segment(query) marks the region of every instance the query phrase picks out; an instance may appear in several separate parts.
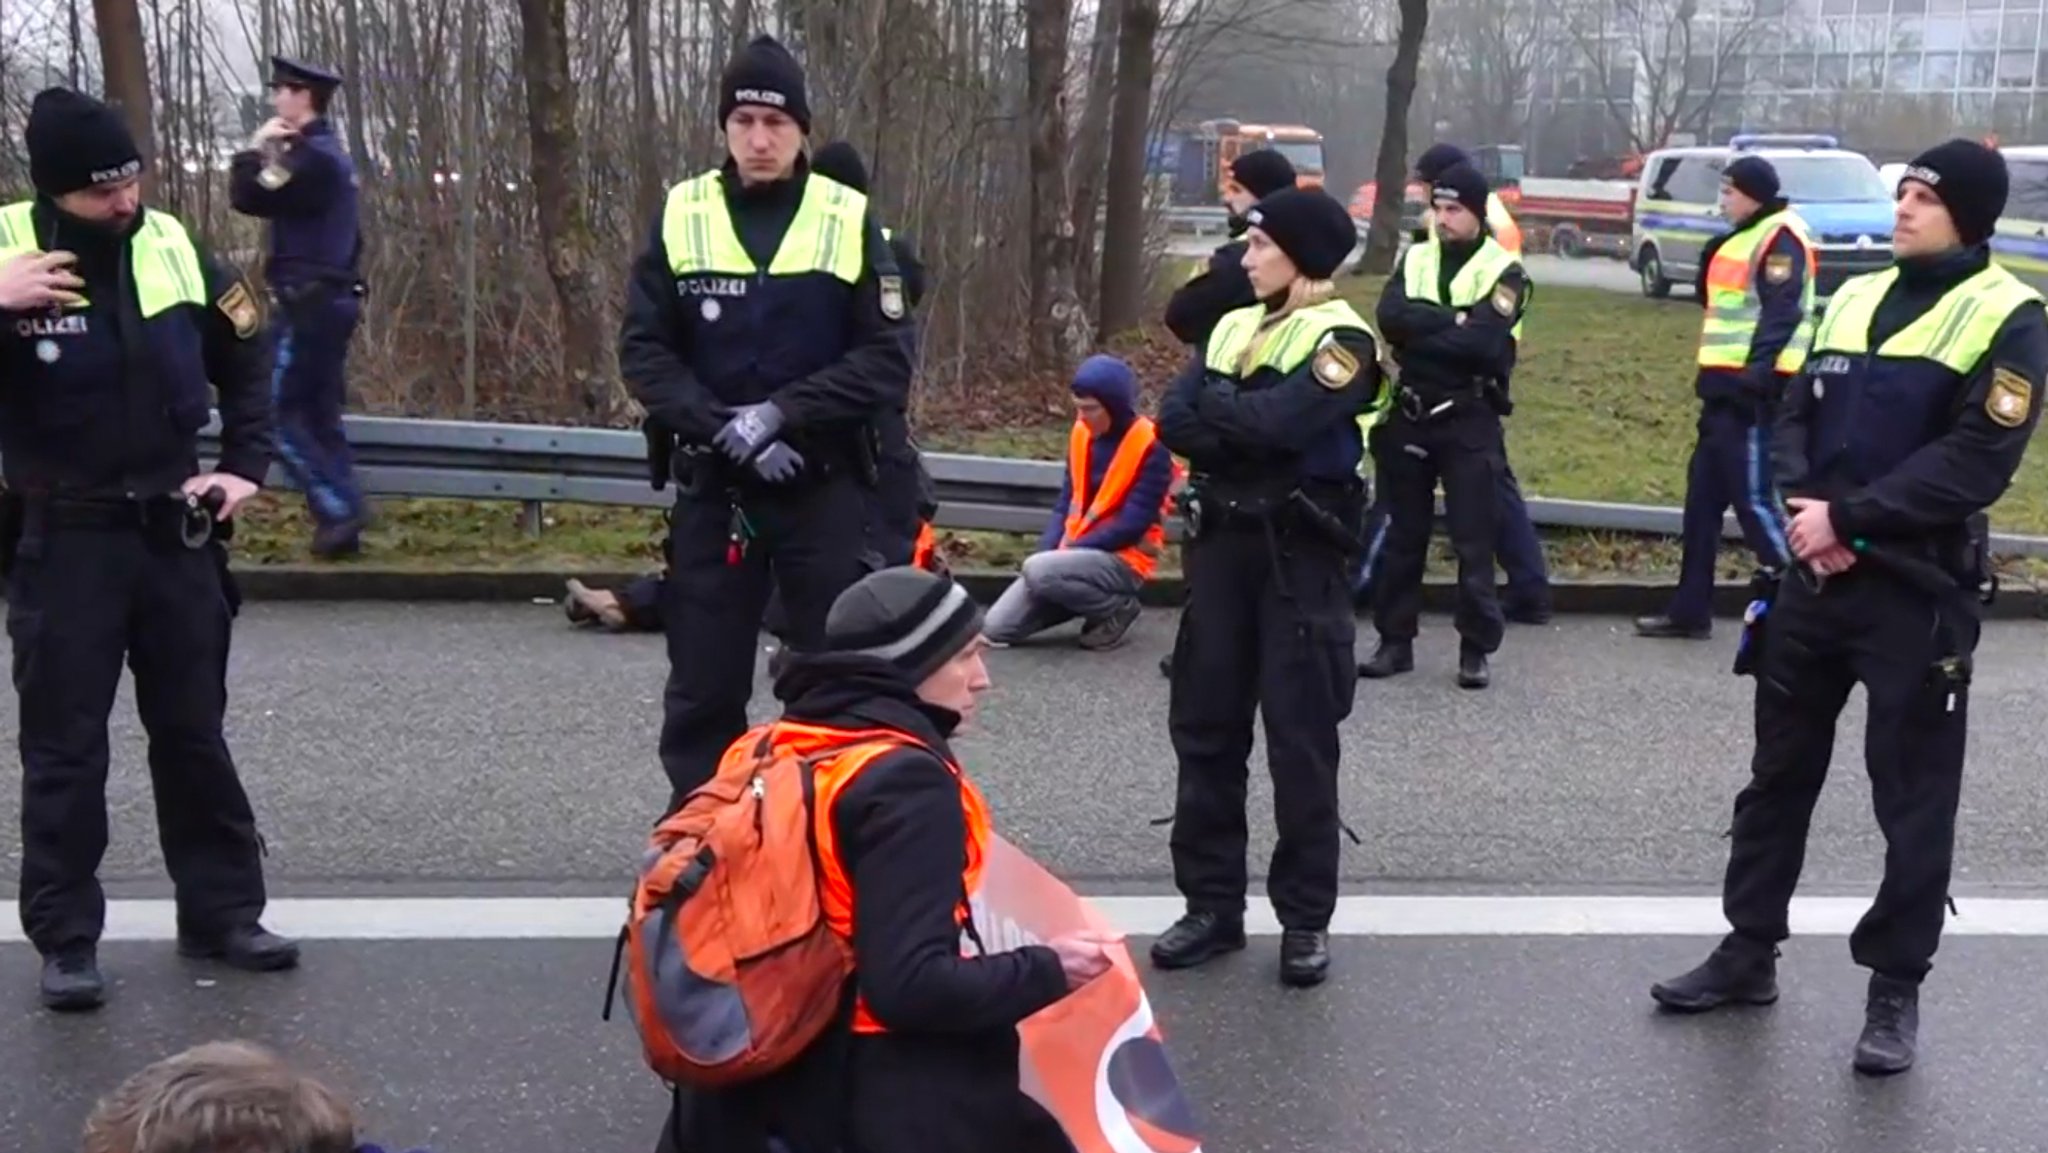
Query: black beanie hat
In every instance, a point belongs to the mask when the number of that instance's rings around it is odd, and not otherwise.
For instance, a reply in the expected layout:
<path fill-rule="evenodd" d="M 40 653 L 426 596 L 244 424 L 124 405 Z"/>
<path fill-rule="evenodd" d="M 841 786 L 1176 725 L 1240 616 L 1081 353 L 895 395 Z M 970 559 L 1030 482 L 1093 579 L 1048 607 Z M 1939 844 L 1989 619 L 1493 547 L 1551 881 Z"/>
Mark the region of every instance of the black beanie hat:
<path fill-rule="evenodd" d="M 1962 242 L 1967 246 L 1982 243 L 1992 235 L 2006 205 L 2009 188 L 2007 163 L 1999 152 L 1964 138 L 1955 138 L 1923 152 L 1908 165 L 1900 179 L 1925 183 L 1947 208 Z"/>
<path fill-rule="evenodd" d="M 1461 164 L 1469 164 L 1469 158 L 1464 151 L 1449 143 L 1439 143 L 1430 147 L 1418 158 L 1415 168 L 1416 174 L 1424 181 L 1433 183 L 1444 171 Z"/>
<path fill-rule="evenodd" d="M 1234 160 L 1230 169 L 1232 179 L 1256 198 L 1264 198 L 1278 191 L 1295 186 L 1297 178 L 1296 170 L 1285 156 L 1276 150 L 1268 148 L 1243 153 Z"/>
<path fill-rule="evenodd" d="M 143 166 L 139 150 L 126 122 L 118 110 L 93 97 L 67 88 L 53 87 L 39 92 L 33 99 L 24 135 L 30 163 L 31 183 L 38 192 L 51 198 L 101 185 L 116 183 L 140 175 Z"/>
<path fill-rule="evenodd" d="M 861 655 L 886 661 L 913 683 L 921 683 L 972 643 L 982 633 L 983 611 L 963 587 L 947 577 L 909 566 L 898 566 L 871 573 L 841 593 L 829 608 L 826 623 L 825 649 L 829 652 Z"/>
<path fill-rule="evenodd" d="M 721 96 L 718 115 L 721 126 L 727 121 L 737 106 L 751 104 L 774 108 L 790 115 L 807 134 L 812 122 L 806 99 L 804 71 L 788 50 L 773 37 L 764 34 L 751 41 L 728 63 L 721 80 Z"/>
<path fill-rule="evenodd" d="M 1735 190 L 1760 203 L 1769 203 L 1778 199 L 1781 189 L 1780 181 L 1774 167 L 1764 158 L 1756 156 L 1744 156 L 1730 163 L 1724 171 L 1723 177 Z"/>
<path fill-rule="evenodd" d="M 845 141 L 834 141 L 818 149 L 811 159 L 811 170 L 863 194 L 869 191 L 869 176 L 862 158 L 854 145 Z"/>
<path fill-rule="evenodd" d="M 1246 212 L 1246 225 L 1260 229 L 1292 260 L 1301 274 L 1315 280 L 1332 277 L 1358 242 L 1356 226 L 1345 207 L 1320 188 L 1287 188 L 1266 197 Z"/>
<path fill-rule="evenodd" d="M 1486 180 L 1476 169 L 1467 164 L 1460 163 L 1443 170 L 1432 182 L 1430 197 L 1432 204 L 1446 200 L 1455 201 L 1484 221 L 1487 217 L 1489 190 Z"/>

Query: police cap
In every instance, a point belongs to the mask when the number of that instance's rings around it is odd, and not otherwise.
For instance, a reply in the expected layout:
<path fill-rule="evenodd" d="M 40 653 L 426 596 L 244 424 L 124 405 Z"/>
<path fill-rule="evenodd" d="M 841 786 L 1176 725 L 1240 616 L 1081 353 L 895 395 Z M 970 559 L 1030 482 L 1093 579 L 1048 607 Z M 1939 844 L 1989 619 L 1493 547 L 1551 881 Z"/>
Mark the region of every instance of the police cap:
<path fill-rule="evenodd" d="M 283 56 L 271 56 L 272 68 L 271 84 L 303 88 L 319 91 L 330 92 L 342 85 L 343 79 L 338 73 Z"/>

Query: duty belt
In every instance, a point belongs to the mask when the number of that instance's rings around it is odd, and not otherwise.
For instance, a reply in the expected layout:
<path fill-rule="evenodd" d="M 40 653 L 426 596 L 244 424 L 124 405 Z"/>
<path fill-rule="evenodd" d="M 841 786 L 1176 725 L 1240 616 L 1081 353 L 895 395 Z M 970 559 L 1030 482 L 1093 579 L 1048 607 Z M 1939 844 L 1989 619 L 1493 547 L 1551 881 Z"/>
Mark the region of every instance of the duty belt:
<path fill-rule="evenodd" d="M 1479 390 L 1439 391 L 1427 397 L 1413 388 L 1403 385 L 1398 390 L 1396 404 L 1404 416 L 1416 423 L 1428 423 L 1448 417 L 1460 409 L 1482 399 Z"/>
<path fill-rule="evenodd" d="M 200 549 L 217 539 L 226 540 L 232 533 L 231 523 L 218 521 L 217 514 L 226 496 L 216 487 L 200 497 L 179 494 L 140 499 L 101 499 L 25 495 L 24 535 L 39 537 L 48 530 L 140 531 L 155 543 L 176 544 L 188 549 Z"/>

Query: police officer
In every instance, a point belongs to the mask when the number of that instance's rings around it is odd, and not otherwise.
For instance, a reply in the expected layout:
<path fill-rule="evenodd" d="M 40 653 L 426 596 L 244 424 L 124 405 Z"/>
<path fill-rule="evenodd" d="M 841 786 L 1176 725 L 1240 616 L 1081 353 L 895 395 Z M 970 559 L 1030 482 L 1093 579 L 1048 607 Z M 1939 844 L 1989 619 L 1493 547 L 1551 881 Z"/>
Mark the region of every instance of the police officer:
<path fill-rule="evenodd" d="M 1441 480 L 1459 580 L 1455 620 L 1461 638 L 1458 683 L 1468 689 L 1489 684 L 1488 656 L 1500 645 L 1504 626 L 1494 581 L 1498 478 L 1506 460 L 1501 420 L 1529 286 L 1519 263 L 1488 235 L 1483 220 L 1488 191 L 1478 171 L 1462 164 L 1444 171 L 1431 189 L 1436 234 L 1404 252 L 1376 309 L 1380 331 L 1402 366 L 1398 401 L 1374 431 L 1373 450 L 1389 522 L 1381 570 L 1371 595 L 1380 641 L 1372 658 L 1357 671 L 1364 677 L 1383 678 L 1412 670 L 1437 482 Z"/>
<path fill-rule="evenodd" d="M 772 573 L 788 615 L 788 643 L 814 651 L 831 601 L 862 575 L 873 466 L 872 414 L 902 407 L 910 375 L 904 286 L 863 194 L 811 171 L 801 152 L 810 121 L 802 69 L 783 46 L 763 35 L 738 52 L 723 74 L 719 111 L 730 153 L 724 166 L 676 185 L 631 276 L 620 351 L 622 373 L 654 425 L 679 446 L 672 459 L 679 493 L 671 518 L 671 603 L 662 610 L 671 655 L 660 756 L 678 798 L 709 778 L 724 748 L 745 728 L 755 652 Z"/>
<path fill-rule="evenodd" d="M 1712 596 L 1724 514 L 1731 503 L 1761 567 L 1781 573 L 1789 560 L 1778 509 L 1772 496 L 1770 417 L 1789 380 L 1801 370 L 1813 332 L 1815 261 L 1804 225 L 1780 195 L 1776 170 L 1762 157 L 1744 156 L 1725 168 L 1720 196 L 1721 211 L 1735 227 L 1709 243 L 1702 256 L 1698 295 L 1706 311 L 1697 359 L 1696 392 L 1702 403 L 1696 443 L 1689 467 L 1680 580 L 1666 612 L 1636 620 L 1639 636 L 1706 638 L 1711 634 Z"/>
<path fill-rule="evenodd" d="M 1190 461 L 1185 558 L 1190 600 L 1181 622 L 1171 680 L 1169 729 L 1178 760 L 1178 787 L 1171 842 L 1176 881 L 1188 912 L 1153 944 L 1151 958 L 1159 968 L 1192 967 L 1245 943 L 1247 763 L 1255 709 L 1263 714 L 1279 836 L 1267 888 L 1283 928 L 1279 976 L 1290 985 L 1314 985 L 1326 978 L 1329 962 L 1327 928 L 1337 896 L 1339 725 L 1353 707 L 1355 623 L 1345 577 L 1364 514 L 1359 415 L 1388 400 L 1372 330 L 1329 282 L 1357 240 L 1345 207 L 1318 189 L 1284 189 L 1249 209 L 1245 267 L 1260 303 L 1230 313 L 1216 326 L 1203 353 L 1174 383 L 1159 407 L 1158 430 L 1168 449 Z"/>
<path fill-rule="evenodd" d="M 231 201 L 239 212 L 271 221 L 271 250 L 266 279 L 278 303 L 273 391 L 280 455 L 295 484 L 304 492 L 316 526 L 311 550 L 320 557 L 356 553 L 369 513 L 352 466 L 342 418 L 346 403 L 345 358 L 362 309 L 358 188 L 353 162 L 326 115 L 342 77 L 330 71 L 279 56 L 272 58 L 271 99 L 277 115 L 256 131 L 249 148 L 236 154 L 231 165 Z"/>
<path fill-rule="evenodd" d="M 252 971 L 294 965 L 298 947 L 260 927 L 266 896 L 254 817 L 223 736 L 226 661 L 237 598 L 221 542 L 231 518 L 267 474 L 272 448 L 260 303 L 238 271 L 201 252 L 178 219 L 139 203 L 143 161 L 120 113 L 92 97 L 54 87 L 35 96 L 25 132 L 35 197 L 0 208 L 0 259 L 40 251 L 73 253 L 81 297 L 42 308 L 10 309 L 0 330 L 0 446 L 8 492 L 0 508 L 23 772 L 20 912 L 25 934 L 42 955 L 41 1001 L 58 1011 L 97 1008 L 105 994 L 95 950 L 104 925 L 105 901 L 96 874 L 107 845 L 108 718 L 125 662 L 132 671 L 166 862 L 176 890 L 178 951 Z M 209 420 L 209 381 L 219 389 L 221 454 L 213 472 L 199 470 L 195 437 Z"/>
<path fill-rule="evenodd" d="M 1552 610 L 1546 558 L 1519 484 L 1504 451 L 1496 488 L 1497 508 L 1495 552 L 1506 581 L 1502 607 L 1505 620 L 1527 624 L 1545 624 L 1551 619 Z M 1485 215 L 1489 235 L 1514 258 L 1520 260 L 1522 236 L 1518 225 L 1496 192 L 1489 190 Z M 1385 509 L 1383 499 L 1375 505 L 1369 523 L 1369 548 L 1356 585 L 1360 604 L 1369 604 L 1371 580 L 1375 577 L 1385 540 Z M 1458 165 L 1471 163 L 1466 153 L 1449 143 L 1434 143 L 1416 162 L 1416 179 L 1430 188 L 1439 176 Z M 1432 234 L 1434 214 L 1425 212 L 1423 227 L 1413 235 L 1418 242 L 1426 242 Z"/>
<path fill-rule="evenodd" d="M 1253 204 L 1276 192 L 1296 186 L 1298 176 L 1289 159 L 1274 149 L 1260 149 L 1240 154 L 1231 164 L 1231 178 L 1224 190 L 1230 240 L 1213 251 L 1206 268 L 1174 292 L 1164 311 L 1164 323 L 1180 340 L 1199 352 L 1206 344 L 1209 335 L 1224 315 L 1258 302 L 1243 265 L 1248 242 L 1243 238 L 1248 225 L 1244 215 Z"/>
<path fill-rule="evenodd" d="M 1909 1069 L 1916 1053 L 1918 995 L 1944 924 L 1965 748 L 1971 662 L 1980 626 L 1974 586 L 1988 578 L 1986 511 L 2010 486 L 2039 419 L 2038 399 L 2048 378 L 2048 327 L 2040 295 L 1993 262 L 1989 244 L 2009 190 L 2006 164 L 1998 152 L 1959 138 L 1930 149 L 1909 164 L 1897 189 L 1894 267 L 1850 280 L 1833 297 L 1776 427 L 1775 474 L 1793 512 L 1787 536 L 1803 579 L 1785 579 L 1748 643 L 1757 646 L 1753 777 L 1735 801 L 1723 907 L 1733 930 L 1700 966 L 1651 990 L 1664 1006 L 1697 1012 L 1730 1002 L 1767 1003 L 1776 999 L 1775 945 L 1788 936 L 1787 911 L 1801 868 L 1809 824 L 1834 748 L 1836 719 L 1858 681 L 1869 697 L 1864 750 L 1877 821 L 1886 841 L 1884 876 L 1873 904 L 1849 938 L 1853 960 L 1872 971 L 1854 1067 L 1869 1074 Z"/>

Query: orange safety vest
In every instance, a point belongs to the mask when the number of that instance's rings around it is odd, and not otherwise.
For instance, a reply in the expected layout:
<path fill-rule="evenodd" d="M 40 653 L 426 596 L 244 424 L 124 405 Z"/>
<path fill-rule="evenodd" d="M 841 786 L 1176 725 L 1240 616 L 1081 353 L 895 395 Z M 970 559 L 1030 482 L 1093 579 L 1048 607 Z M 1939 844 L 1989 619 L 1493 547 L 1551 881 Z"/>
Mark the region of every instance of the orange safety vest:
<path fill-rule="evenodd" d="M 912 561 L 914 566 L 925 571 L 937 571 L 934 564 L 937 552 L 937 538 L 932 524 L 928 521 L 922 521 L 915 543 Z"/>
<path fill-rule="evenodd" d="M 886 729 L 848 730 L 779 720 L 769 726 L 775 753 L 809 757 L 838 748 L 845 750 L 820 760 L 816 766 L 812 833 L 819 866 L 821 910 L 830 929 L 851 947 L 854 939 L 854 891 L 839 856 L 832 816 L 838 796 L 877 758 L 906 746 L 924 747 L 923 743 L 904 733 Z M 966 867 L 962 877 L 962 898 L 954 916 L 964 930 L 970 919 L 967 897 L 979 886 L 991 830 L 988 806 L 979 789 L 952 760 L 943 758 L 958 782 L 967 832 L 965 844 Z M 851 1029 L 858 1033 L 880 1033 L 888 1030 L 869 1011 L 864 999 L 857 995 Z M 750 755 L 759 736 L 749 733 L 732 747 Z"/>
<path fill-rule="evenodd" d="M 1068 545 L 1116 513 L 1130 493 L 1149 450 L 1157 441 L 1156 426 L 1150 418 L 1141 416 L 1134 419 L 1104 474 L 1102 488 L 1091 497 L 1086 493 L 1093 437 L 1084 421 L 1076 420 L 1070 433 L 1069 464 L 1072 492 L 1062 543 Z M 1158 519 L 1154 520 L 1139 544 L 1120 550 L 1117 554 L 1142 581 L 1150 578 L 1165 547 L 1164 523 L 1167 502 L 1163 500 Z M 1169 461 L 1176 481 L 1181 471 L 1179 461 Z"/>

